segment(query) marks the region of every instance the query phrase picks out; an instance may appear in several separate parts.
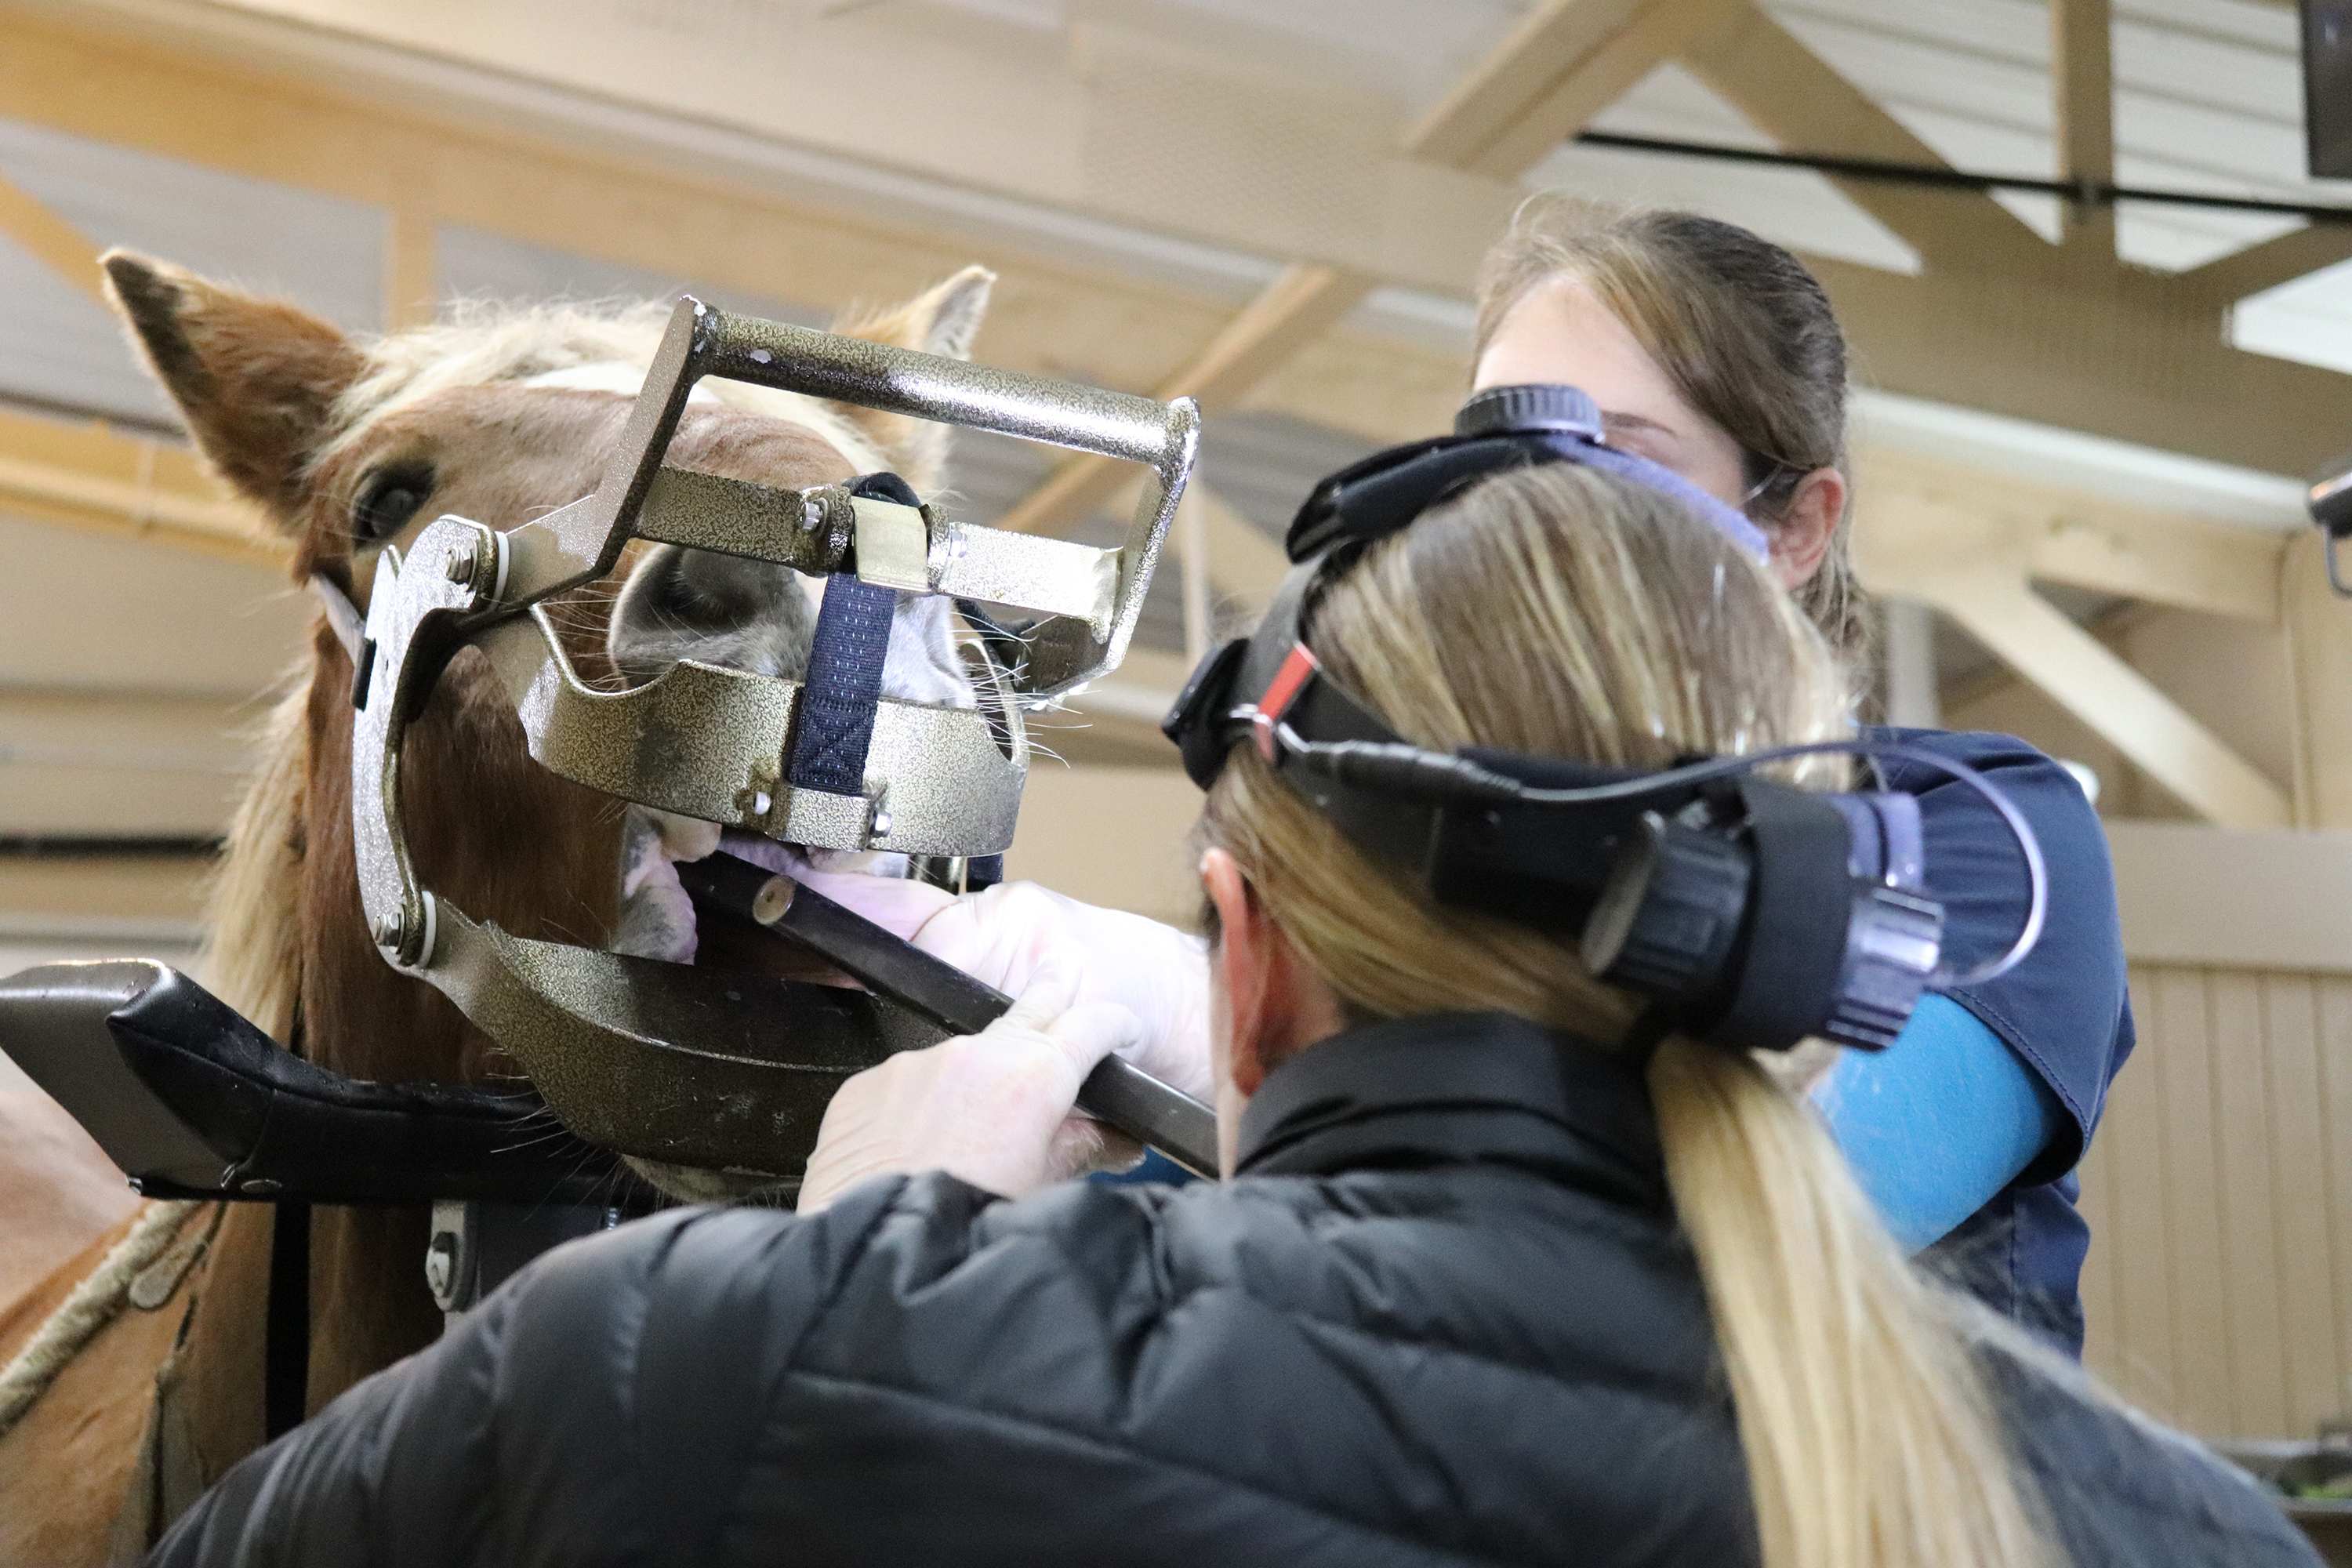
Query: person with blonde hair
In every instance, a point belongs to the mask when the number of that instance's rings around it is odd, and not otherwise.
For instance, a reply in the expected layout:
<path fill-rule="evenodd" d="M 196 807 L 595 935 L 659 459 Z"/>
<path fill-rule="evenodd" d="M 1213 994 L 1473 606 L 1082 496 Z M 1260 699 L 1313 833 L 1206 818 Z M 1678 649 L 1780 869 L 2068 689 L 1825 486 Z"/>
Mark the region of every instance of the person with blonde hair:
<path fill-rule="evenodd" d="M 1349 535 L 1348 481 L 1275 624 L 1271 685 L 1226 658 L 1177 726 L 1206 795 L 1211 1067 L 1226 1180 L 1176 1188 L 1052 1182 L 1080 1081 L 1107 1050 L 1138 1044 L 1129 1010 L 1081 1000 L 1066 954 L 1047 953 L 1004 1021 L 854 1078 L 831 1104 L 794 1212 L 702 1209 L 659 1215 L 544 1255 L 423 1354 L 369 1381 L 238 1468 L 182 1521 L 151 1561 L 174 1568 L 236 1563 L 1348 1564 L 1494 1562 L 1801 1568 L 2035 1568 L 2316 1563 L 2278 1510 L 2219 1460 L 2104 1401 L 2069 1365 L 1906 1262 L 1799 1093 L 1818 1046 L 1786 1038 L 1798 980 L 1760 971 L 1731 1006 L 1783 1019 L 1760 1050 L 1726 1039 L 1714 1008 L 1661 1010 L 1549 902 L 1503 914 L 1496 880 L 1447 886 L 1412 852 L 1415 802 L 1473 803 L 1496 777 L 1654 779 L 1695 755 L 1734 759 L 1850 737 L 1844 677 L 1826 644 L 1762 568 L 1753 526 L 1658 467 L 1580 440 L 1522 467 L 1460 476 L 1391 526 Z M 1811 790 L 1847 782 L 1836 757 L 1809 753 L 1751 783 L 1735 760 L 1689 803 L 1774 799 L 1785 821 L 1843 822 Z M 1768 897 L 1741 928 L 1749 950 L 1821 945 Z M 1594 884 L 1612 850 L 1530 847 L 1570 889 Z M 1843 826 L 1820 874 L 1850 889 Z M 1892 1026 L 1847 1012 L 1829 1033 Z"/>

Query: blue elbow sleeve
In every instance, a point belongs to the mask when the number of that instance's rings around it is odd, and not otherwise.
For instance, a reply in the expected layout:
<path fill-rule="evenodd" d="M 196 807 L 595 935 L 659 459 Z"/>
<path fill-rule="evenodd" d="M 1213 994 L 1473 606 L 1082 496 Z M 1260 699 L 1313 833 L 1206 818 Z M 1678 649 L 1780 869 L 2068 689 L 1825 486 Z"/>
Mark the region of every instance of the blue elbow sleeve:
<path fill-rule="evenodd" d="M 1816 1101 L 1861 1184 L 1898 1241 L 1908 1250 L 1918 1251 L 1948 1234 L 2013 1181 L 2058 1132 L 2064 1114 L 2052 1090 L 1980 1020 L 1947 996 L 1927 997 L 1891 1048 L 1878 1053 L 1846 1051 L 1815 1092 Z"/>

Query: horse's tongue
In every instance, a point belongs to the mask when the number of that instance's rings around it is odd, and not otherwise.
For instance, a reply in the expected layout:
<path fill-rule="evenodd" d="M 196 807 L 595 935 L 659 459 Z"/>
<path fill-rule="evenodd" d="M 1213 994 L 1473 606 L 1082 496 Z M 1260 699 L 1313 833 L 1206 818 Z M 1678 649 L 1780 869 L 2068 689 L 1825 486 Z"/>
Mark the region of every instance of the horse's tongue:
<path fill-rule="evenodd" d="M 677 863 L 700 859 L 719 848 L 766 869 L 807 882 L 892 930 L 912 931 L 950 896 L 887 873 L 904 865 L 901 856 L 809 852 L 766 838 L 632 805 L 625 819 L 622 875 L 623 908 L 611 951 L 626 954 L 856 987 L 858 984 L 814 955 L 756 928 L 730 929 L 733 922 L 720 921 L 706 930 L 677 872 Z"/>
<path fill-rule="evenodd" d="M 903 878 L 904 857 L 891 854 L 814 851 L 730 829 L 724 833 L 719 847 L 732 856 L 818 890 L 894 931 L 910 933 L 952 897 L 942 890 Z M 808 951 L 739 917 L 713 916 L 703 921 L 697 963 L 705 967 L 745 970 L 856 989 L 863 984 Z"/>
<path fill-rule="evenodd" d="M 697 920 L 692 902 L 677 879 L 675 864 L 679 859 L 698 859 L 711 852 L 719 839 L 718 826 L 632 805 L 624 825 L 621 913 L 611 951 L 679 963 L 692 963 L 698 949 Z"/>

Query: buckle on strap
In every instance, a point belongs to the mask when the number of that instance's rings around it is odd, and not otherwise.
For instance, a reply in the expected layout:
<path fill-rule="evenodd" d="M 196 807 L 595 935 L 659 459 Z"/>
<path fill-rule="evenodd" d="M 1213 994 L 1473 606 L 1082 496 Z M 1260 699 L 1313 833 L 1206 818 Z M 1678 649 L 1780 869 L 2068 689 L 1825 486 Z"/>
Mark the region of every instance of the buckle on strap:
<path fill-rule="evenodd" d="M 1260 755 L 1270 764 L 1276 761 L 1276 730 L 1320 669 L 1319 662 L 1303 642 L 1295 643 L 1249 715 Z"/>

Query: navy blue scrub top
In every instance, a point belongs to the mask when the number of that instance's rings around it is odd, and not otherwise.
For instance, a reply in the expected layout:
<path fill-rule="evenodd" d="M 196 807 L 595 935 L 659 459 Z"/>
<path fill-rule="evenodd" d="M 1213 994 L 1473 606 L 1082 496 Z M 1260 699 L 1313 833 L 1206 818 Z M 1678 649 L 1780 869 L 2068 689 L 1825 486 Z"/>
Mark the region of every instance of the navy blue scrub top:
<path fill-rule="evenodd" d="M 1975 767 L 2007 795 L 2035 833 L 2051 881 L 2045 926 L 2038 945 L 2015 969 L 1983 985 L 1955 991 L 1950 997 L 1986 1025 L 2051 1091 L 2064 1112 L 2059 1133 L 2008 1187 L 1921 1256 L 1921 1260 L 2016 1321 L 2079 1356 L 2084 1327 L 2078 1282 L 2090 1233 L 2075 1205 L 2080 1185 L 2074 1172 L 2102 1114 L 2107 1089 L 2135 1044 L 2112 868 L 2103 828 L 2077 783 L 2060 764 L 2022 742 L 2005 735 L 1872 727 L 1864 734 L 1921 747 Z M 1976 792 L 1924 763 L 1887 758 L 1877 764 L 1888 788 L 1916 795 L 1922 807 L 1927 892 L 1945 905 L 1948 963 L 1965 969 L 1997 955 L 2013 941 L 2027 907 L 2029 889 L 2023 860 L 2001 821 Z"/>

